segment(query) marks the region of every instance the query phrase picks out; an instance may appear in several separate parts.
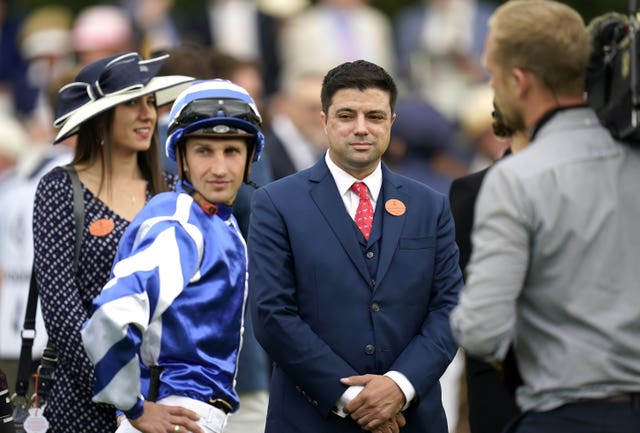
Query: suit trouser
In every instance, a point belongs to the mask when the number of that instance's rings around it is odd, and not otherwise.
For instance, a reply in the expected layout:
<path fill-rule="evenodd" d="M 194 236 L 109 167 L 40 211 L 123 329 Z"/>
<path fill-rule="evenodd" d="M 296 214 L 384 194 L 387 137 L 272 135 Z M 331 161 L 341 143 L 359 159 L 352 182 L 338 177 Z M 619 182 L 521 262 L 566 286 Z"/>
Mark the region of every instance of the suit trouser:
<path fill-rule="evenodd" d="M 617 402 L 595 401 L 571 403 L 550 411 L 542 412 L 528 412 L 522 415 L 518 423 L 505 430 L 505 433 L 632 433 L 638 433 L 640 429 L 640 394 L 636 394 L 627 402 Z"/>
<path fill-rule="evenodd" d="M 472 433 L 499 433 L 515 418 L 520 414 L 514 396 L 510 394 L 500 377 L 500 373 L 494 367 L 489 364 L 466 355 L 466 374 L 470 429 Z"/>
<path fill-rule="evenodd" d="M 207 433 L 222 433 L 226 424 L 227 416 L 223 411 L 204 402 L 181 396 L 169 396 L 157 401 L 156 403 L 171 406 L 180 406 L 193 411 L 199 414 L 201 418 L 197 424 Z M 140 433 L 140 431 L 134 428 L 126 418 L 125 418 L 115 433 Z"/>

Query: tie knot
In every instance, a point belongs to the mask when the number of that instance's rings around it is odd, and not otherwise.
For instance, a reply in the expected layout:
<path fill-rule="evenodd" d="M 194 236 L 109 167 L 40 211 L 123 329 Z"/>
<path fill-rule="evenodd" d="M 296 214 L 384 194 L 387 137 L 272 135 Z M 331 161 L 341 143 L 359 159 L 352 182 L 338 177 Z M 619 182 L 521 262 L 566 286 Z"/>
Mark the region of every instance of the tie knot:
<path fill-rule="evenodd" d="M 369 198 L 368 193 L 368 189 L 366 185 L 362 182 L 354 182 L 352 186 L 352 190 L 358 194 L 360 199 L 367 199 Z"/>

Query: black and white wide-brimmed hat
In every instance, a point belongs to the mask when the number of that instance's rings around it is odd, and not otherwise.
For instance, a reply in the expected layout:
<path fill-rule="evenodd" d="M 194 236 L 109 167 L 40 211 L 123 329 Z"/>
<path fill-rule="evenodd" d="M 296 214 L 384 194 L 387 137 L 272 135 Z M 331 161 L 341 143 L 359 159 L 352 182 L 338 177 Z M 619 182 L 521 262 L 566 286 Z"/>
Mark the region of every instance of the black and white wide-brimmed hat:
<path fill-rule="evenodd" d="M 77 133 L 80 125 L 91 118 L 122 103 L 150 94 L 155 93 L 157 106 L 161 106 L 172 102 L 180 92 L 186 88 L 193 79 L 192 77 L 176 75 L 155 77 L 168 55 L 145 60 L 138 53 L 133 52 L 100 59 L 84 67 L 77 75 L 74 82 L 60 88 L 56 105 L 54 127 L 61 128 L 54 141 L 54 145 Z"/>

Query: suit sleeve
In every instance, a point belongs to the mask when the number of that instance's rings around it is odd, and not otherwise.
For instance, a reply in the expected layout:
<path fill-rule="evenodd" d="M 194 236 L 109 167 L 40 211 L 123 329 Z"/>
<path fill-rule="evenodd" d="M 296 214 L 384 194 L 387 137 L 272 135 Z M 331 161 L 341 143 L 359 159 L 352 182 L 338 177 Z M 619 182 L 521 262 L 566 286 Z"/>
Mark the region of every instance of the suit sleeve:
<path fill-rule="evenodd" d="M 472 249 L 471 240 L 471 233 L 475 210 L 477 195 L 487 169 L 453 180 L 449 195 L 450 207 L 455 223 L 456 242 L 459 248 L 460 256 L 459 263 L 464 276 L 465 275 Z"/>
<path fill-rule="evenodd" d="M 457 339 L 469 354 L 488 360 L 502 359 L 505 355 L 512 338 L 512 333 L 515 326 L 515 313 L 516 303 L 526 276 L 529 258 L 529 246 L 530 238 L 528 230 L 526 196 L 524 186 L 518 183 L 503 170 L 501 166 L 497 166 L 488 175 L 480 191 L 476 208 L 476 217 L 472 235 L 473 251 L 468 268 L 467 285 L 461 295 L 459 306 L 453 312 L 451 322 Z"/>
<path fill-rule="evenodd" d="M 253 196 L 248 246 L 250 259 L 250 306 L 254 321 L 254 328 L 257 339 L 274 360 L 301 389 L 316 398 L 318 408 L 324 415 L 328 414 L 346 387 L 338 382 L 340 378 L 358 374 L 348 363 L 335 353 L 323 339 L 319 337 L 301 317 L 298 310 L 293 257 L 285 223 L 265 189 L 258 189 Z"/>

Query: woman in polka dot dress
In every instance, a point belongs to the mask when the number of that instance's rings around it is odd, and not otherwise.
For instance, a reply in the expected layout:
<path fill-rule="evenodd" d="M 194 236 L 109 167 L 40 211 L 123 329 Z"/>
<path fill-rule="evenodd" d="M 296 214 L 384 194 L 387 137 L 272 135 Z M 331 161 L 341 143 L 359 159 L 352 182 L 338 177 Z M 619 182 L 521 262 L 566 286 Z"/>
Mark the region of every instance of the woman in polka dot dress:
<path fill-rule="evenodd" d="M 163 177 L 160 165 L 160 152 L 156 137 L 157 105 L 170 102 L 191 78 L 175 76 L 154 77 L 166 57 L 144 60 L 136 52 L 99 60 L 85 67 L 78 75 L 75 82 L 62 88 L 58 96 L 55 125 L 61 128 L 54 144 L 77 134 L 76 152 L 72 164 L 81 182 L 85 209 L 81 248 L 77 269 L 74 274 L 74 260 L 76 232 L 73 210 L 73 192 L 71 180 L 65 171 L 58 168 L 45 175 L 38 185 L 34 207 L 34 244 L 36 277 L 45 324 L 50 341 L 57 348 L 58 360 L 53 388 L 43 414 L 50 424 L 48 433 L 110 433 L 116 429 L 115 411 L 111 406 L 93 403 L 91 399 L 95 383 L 94 370 L 82 346 L 80 330 L 90 311 L 92 300 L 97 296 L 108 279 L 118 243 L 128 224 L 153 194 L 168 190 L 167 182 L 173 186 L 175 179 Z"/>

